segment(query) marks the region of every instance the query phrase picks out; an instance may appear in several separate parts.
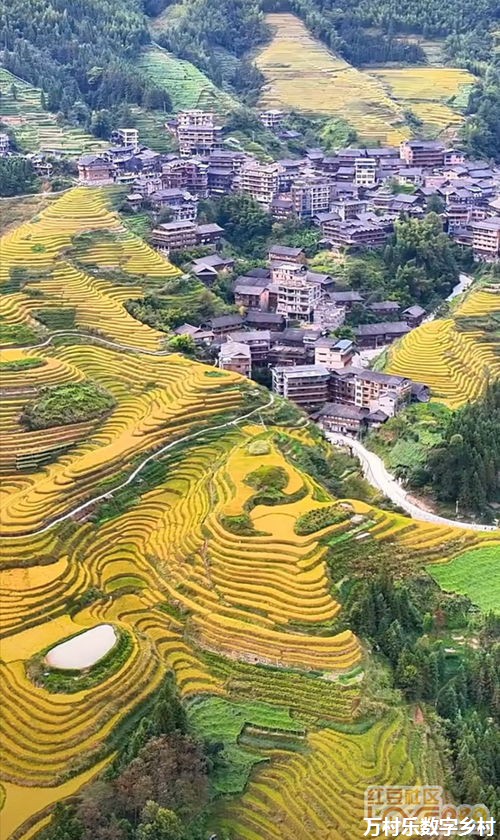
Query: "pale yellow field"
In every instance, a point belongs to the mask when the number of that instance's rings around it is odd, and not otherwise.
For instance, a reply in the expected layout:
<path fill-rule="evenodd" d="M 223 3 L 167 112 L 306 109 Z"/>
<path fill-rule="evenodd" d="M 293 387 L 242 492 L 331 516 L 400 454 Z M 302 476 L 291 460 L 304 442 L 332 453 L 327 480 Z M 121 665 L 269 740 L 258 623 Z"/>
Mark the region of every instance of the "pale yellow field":
<path fill-rule="evenodd" d="M 268 14 L 266 19 L 275 30 L 275 35 L 271 43 L 265 47 L 255 60 L 268 81 L 260 103 L 262 107 L 282 107 L 292 109 L 315 111 L 344 118 L 356 129 L 363 140 L 391 144 L 396 144 L 409 135 L 400 107 L 387 95 L 378 79 L 356 69 L 340 58 L 334 55 L 310 34 L 299 18 L 290 14 Z"/>
<path fill-rule="evenodd" d="M 475 79 L 468 71 L 456 68 L 428 66 L 358 70 L 340 57 L 332 53 L 310 34 L 300 19 L 290 13 L 267 14 L 266 19 L 275 31 L 274 39 L 258 54 L 256 62 L 268 81 L 260 102 L 263 107 L 278 107 L 323 113 L 346 119 L 356 130 L 362 141 L 396 144 L 411 134 L 404 120 L 404 111 L 409 108 L 435 133 L 462 122 L 462 115 L 446 104 L 446 100 L 459 93 L 463 87 L 474 83 Z"/>
<path fill-rule="evenodd" d="M 436 67 L 416 66 L 418 67 L 384 68 L 370 70 L 370 75 L 374 76 L 382 82 L 392 97 L 399 101 L 421 101 L 426 100 L 432 102 L 445 100 L 457 94 L 462 86 L 474 84 L 475 78 L 468 70 L 449 67 Z"/>
<path fill-rule="evenodd" d="M 408 103 L 412 112 L 431 130 L 442 131 L 447 128 L 460 125 L 464 119 L 462 115 L 448 105 L 438 102 L 426 102 L 412 102 Z"/>
<path fill-rule="evenodd" d="M 460 112 L 449 105 L 447 101 L 475 82 L 475 77 L 466 70 L 458 68 L 430 66 L 370 69 L 370 75 L 380 81 L 388 94 L 405 109 L 409 109 L 423 121 L 426 130 L 436 134 L 448 128 L 452 128 L 462 123 L 464 118 Z"/>

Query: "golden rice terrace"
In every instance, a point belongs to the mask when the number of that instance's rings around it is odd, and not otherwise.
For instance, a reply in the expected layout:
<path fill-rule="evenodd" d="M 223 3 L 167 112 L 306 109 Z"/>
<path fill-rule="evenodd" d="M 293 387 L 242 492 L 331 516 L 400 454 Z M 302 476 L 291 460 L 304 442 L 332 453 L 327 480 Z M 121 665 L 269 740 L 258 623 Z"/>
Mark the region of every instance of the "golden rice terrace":
<path fill-rule="evenodd" d="M 362 813 L 364 788 L 371 783 L 409 784 L 436 776 L 436 768 L 422 760 L 425 733 L 400 710 L 367 716 L 361 702 L 367 653 L 344 621 L 339 589 L 332 584 L 331 564 L 346 564 L 363 546 L 375 557 L 390 555 L 399 563 L 451 558 L 491 537 L 413 521 L 355 500 L 333 500 L 317 482 L 294 464 L 293 446 L 312 449 L 323 444 L 308 426 L 296 428 L 269 424 L 270 395 L 245 379 L 163 351 L 163 335 L 134 320 L 122 306 L 132 289 L 123 281 L 128 272 L 144 288 L 174 276 L 176 269 L 123 227 L 102 191 L 76 189 L 4 237 L 0 310 L 4 350 L 0 351 L 2 400 L 0 417 L 2 486 L 0 599 L 3 693 L 2 840 L 28 838 L 50 820 L 51 806 L 81 789 L 110 762 L 127 716 L 153 695 L 169 671 L 194 722 L 208 709 L 214 727 L 239 714 L 238 748 L 254 770 L 212 805 L 214 830 L 227 829 L 234 840 L 309 840 L 314 837 L 350 840 L 364 836 Z M 73 692 L 52 692 L 36 678 L 36 668 L 45 669 L 47 651 L 82 632 L 108 624 L 127 642 L 125 660 L 91 687 Z M 30 430 L 21 419 L 27 408 L 56 386 L 90 383 L 111 397 L 92 418 Z M 336 504 L 339 521 L 303 536 L 297 534 L 296 520 L 308 512 Z M 281 496 L 270 505 L 256 491 L 256 479 L 270 474 L 281 476 Z M 37 316 L 42 308 L 65 319 L 71 309 L 72 329 L 42 325 Z"/>

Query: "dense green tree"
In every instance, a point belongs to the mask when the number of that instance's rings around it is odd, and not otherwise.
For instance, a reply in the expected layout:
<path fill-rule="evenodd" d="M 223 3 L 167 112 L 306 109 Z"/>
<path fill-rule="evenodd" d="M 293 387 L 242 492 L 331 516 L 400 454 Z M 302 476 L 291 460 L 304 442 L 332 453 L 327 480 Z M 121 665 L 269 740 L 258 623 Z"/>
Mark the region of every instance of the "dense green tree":
<path fill-rule="evenodd" d="M 176 814 L 172 811 L 165 808 L 161 808 L 155 801 L 148 801 L 145 806 L 141 818 L 141 822 L 137 829 L 136 836 L 137 840 L 182 840 L 183 831 L 183 827 Z"/>
<path fill-rule="evenodd" d="M 218 204 L 217 209 L 216 221 L 225 229 L 225 238 L 244 254 L 260 254 L 271 232 L 272 221 L 268 213 L 264 212 L 252 197 L 244 193 L 235 193 L 223 197 Z"/>
<path fill-rule="evenodd" d="M 179 13 L 171 18 L 168 27 L 158 36 L 160 44 L 200 68 L 219 86 L 229 86 L 243 94 L 249 94 L 254 99 L 264 80 L 259 70 L 245 58 L 246 54 L 271 35 L 257 0 L 218 0 L 217 4 L 209 0 L 190 0 L 179 7 Z"/>
<path fill-rule="evenodd" d="M 458 502 L 459 508 L 484 514 L 488 502 L 498 501 L 500 489 L 500 383 L 494 382 L 488 385 L 484 397 L 477 402 L 463 407 L 450 416 L 442 443 L 429 451 L 427 466 L 436 495 L 444 501 Z"/>
<path fill-rule="evenodd" d="M 30 161 L 24 158 L 18 157 L 6 157 L 0 159 L 0 195 L 5 197 L 19 195 L 26 193 L 36 192 L 39 187 L 40 182 L 36 174 Z"/>

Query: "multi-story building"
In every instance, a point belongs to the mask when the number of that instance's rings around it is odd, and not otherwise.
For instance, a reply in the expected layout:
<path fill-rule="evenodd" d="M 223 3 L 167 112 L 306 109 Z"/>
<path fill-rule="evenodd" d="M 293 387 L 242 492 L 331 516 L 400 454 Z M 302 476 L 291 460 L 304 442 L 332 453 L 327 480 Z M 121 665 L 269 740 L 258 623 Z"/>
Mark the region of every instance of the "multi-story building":
<path fill-rule="evenodd" d="M 169 188 L 157 191 L 151 194 L 150 199 L 152 206 L 156 209 L 168 208 L 171 212 L 173 221 L 184 220 L 195 220 L 197 215 L 197 208 L 198 204 L 197 199 L 188 192 L 184 190 L 176 188 Z"/>
<path fill-rule="evenodd" d="M 324 177 L 315 177 L 314 176 L 297 178 L 291 186 L 290 195 L 292 202 L 294 211 L 299 218 L 312 218 L 318 213 L 329 211 L 334 192 L 334 182 L 332 178 Z"/>
<path fill-rule="evenodd" d="M 235 179 L 235 173 L 229 168 L 217 166 L 210 163 L 208 167 L 207 176 L 207 186 L 209 194 L 215 196 L 219 196 L 231 193 Z"/>
<path fill-rule="evenodd" d="M 276 311 L 287 319 L 307 321 L 311 321 L 314 310 L 322 295 L 321 284 L 310 282 L 305 266 L 292 263 L 284 263 L 273 268 L 272 275 L 273 284 L 278 286 Z"/>
<path fill-rule="evenodd" d="M 0 133 L 0 156 L 6 155 L 9 151 L 10 145 L 9 136 L 5 133 Z"/>
<path fill-rule="evenodd" d="M 343 201 L 334 201 L 331 206 L 332 213 L 330 217 L 330 220 L 339 219 L 343 221 L 355 218 L 367 211 L 368 205 L 367 201 L 358 199 L 347 199 Z M 320 218 L 320 222 L 329 220 L 325 217 Z"/>
<path fill-rule="evenodd" d="M 186 109 L 178 113 L 177 118 L 178 127 L 185 128 L 183 127 L 200 126 L 214 126 L 215 113 L 211 111 L 204 111 L 200 109 Z"/>
<path fill-rule="evenodd" d="M 369 219 L 353 219 L 343 222 L 339 220 L 329 219 L 322 224 L 322 229 L 325 237 L 331 244 L 335 248 L 378 248 L 383 246 L 392 234 L 393 228 L 393 220 L 381 217 L 374 217 Z"/>
<path fill-rule="evenodd" d="M 250 278 L 242 276 L 236 280 L 233 290 L 235 304 L 249 309 L 267 310 L 269 305 L 269 294 L 268 289 L 269 281 L 263 280 L 261 281 L 256 278 Z M 259 282 L 250 282 L 255 280 Z"/>
<path fill-rule="evenodd" d="M 278 193 L 278 177 L 279 169 L 278 164 L 272 163 L 270 164 L 262 163 L 256 160 L 251 160 L 244 164 L 240 173 L 240 180 L 241 190 L 251 195 L 264 209 L 268 210 L 273 199 Z"/>
<path fill-rule="evenodd" d="M 420 325 L 423 321 L 427 314 L 426 310 L 419 305 L 412 305 L 403 311 L 402 316 L 405 320 L 408 325 L 412 329 Z"/>
<path fill-rule="evenodd" d="M 315 355 L 314 360 L 315 364 L 323 366 L 330 370 L 336 370 L 345 368 L 350 366 L 355 353 L 354 345 L 352 341 L 347 339 L 339 339 L 323 337 L 316 342 L 314 350 Z"/>
<path fill-rule="evenodd" d="M 137 151 L 139 147 L 139 139 L 138 130 L 135 128 L 118 128 L 111 134 L 113 142 L 117 142 L 124 147 L 132 147 L 134 151 Z"/>
<path fill-rule="evenodd" d="M 206 159 L 214 149 L 220 148 L 222 141 L 222 127 L 216 125 L 214 113 L 197 110 L 182 111 L 178 116 L 176 133 L 179 144 L 180 157 L 200 156 Z"/>
<path fill-rule="evenodd" d="M 290 190 L 294 180 L 299 177 L 304 167 L 304 161 L 299 159 L 281 159 L 278 161 L 279 173 L 279 193 L 288 193 Z"/>
<path fill-rule="evenodd" d="M 434 168 L 444 165 L 445 147 L 441 142 L 428 140 L 405 140 L 400 145 L 400 157 L 409 166 L 413 166 L 427 168 Z"/>
<path fill-rule="evenodd" d="M 369 304 L 366 308 L 375 313 L 375 314 L 379 316 L 397 315 L 401 308 L 400 304 L 396 301 L 390 300 L 384 300 L 382 301 L 376 301 Z"/>
<path fill-rule="evenodd" d="M 269 248 L 268 255 L 268 259 L 269 263 L 281 263 L 283 262 L 301 264 L 305 264 L 306 260 L 304 249 L 301 247 L 293 247 L 278 245 L 273 245 Z"/>
<path fill-rule="evenodd" d="M 155 175 L 151 177 L 151 175 L 141 175 L 133 181 L 134 192 L 138 193 L 144 198 L 146 198 L 162 188 L 162 183 L 159 175 Z"/>
<path fill-rule="evenodd" d="M 330 300 L 336 305 L 344 308 L 348 310 L 363 303 L 364 298 L 358 291 L 352 290 L 347 290 L 345 291 L 331 292 L 329 295 Z"/>
<path fill-rule="evenodd" d="M 328 397 L 328 385 L 331 373 L 324 367 L 319 365 L 306 365 L 286 366 L 282 365 L 272 369 L 272 387 L 275 392 L 295 402 L 300 406 L 309 410 L 313 410 L 322 406 Z"/>
<path fill-rule="evenodd" d="M 115 165 L 101 156 L 89 154 L 80 157 L 77 164 L 78 168 L 78 176 L 80 181 L 85 184 L 94 185 L 105 185 L 113 183 L 115 179 L 116 169 Z"/>
<path fill-rule="evenodd" d="M 259 367 L 266 365 L 269 360 L 269 355 L 271 344 L 271 332 L 267 329 L 256 329 L 252 330 L 231 332 L 228 336 L 228 340 L 247 345 L 250 349 L 251 355 L 252 366 Z"/>
<path fill-rule="evenodd" d="M 235 341 L 227 341 L 221 345 L 218 360 L 218 364 L 219 368 L 235 372 L 247 377 L 251 376 L 252 369 L 251 352 L 249 346 Z"/>
<path fill-rule="evenodd" d="M 363 157 L 359 158 L 356 158 L 354 166 L 355 172 L 354 180 L 356 185 L 364 187 L 371 187 L 376 185 L 377 181 L 377 159 L 370 157 Z"/>
<path fill-rule="evenodd" d="M 388 401 L 392 402 L 396 411 L 411 400 L 413 382 L 405 377 L 386 374 L 366 369 L 354 367 L 346 367 L 332 372 L 330 383 L 330 393 L 334 403 L 353 404 L 359 407 L 375 410 L 380 406 L 380 399 L 384 399 L 384 404 L 388 409 Z M 390 401 L 385 397 L 389 395 Z"/>
<path fill-rule="evenodd" d="M 321 426 L 327 431 L 355 437 L 371 428 L 376 428 L 388 419 L 388 416 L 380 410 L 373 412 L 366 408 L 362 408 L 355 405 L 329 402 L 327 402 L 318 413 L 316 418 Z"/>
<path fill-rule="evenodd" d="M 322 330 L 327 330 L 331 331 L 336 329 L 345 322 L 346 312 L 346 308 L 337 304 L 331 299 L 330 295 L 324 295 L 315 307 L 313 315 L 313 324 Z"/>
<path fill-rule="evenodd" d="M 184 250 L 194 247 L 197 243 L 197 226 L 195 222 L 188 220 L 179 220 L 161 224 L 152 231 L 152 244 L 159 250 L 167 253 L 173 250 Z"/>
<path fill-rule="evenodd" d="M 218 336 L 223 336 L 242 328 L 243 322 L 241 315 L 234 313 L 230 313 L 230 314 L 218 316 L 211 319 L 210 326 L 214 334 Z"/>
<path fill-rule="evenodd" d="M 283 111 L 276 109 L 271 109 L 260 112 L 260 119 L 264 126 L 272 130 L 280 129 L 283 125 L 286 115 Z"/>
<path fill-rule="evenodd" d="M 222 227 L 215 223 L 205 223 L 197 226 L 197 244 L 202 245 L 212 245 L 217 246 L 221 240 L 224 230 Z"/>
<path fill-rule="evenodd" d="M 245 316 L 245 323 L 248 328 L 252 329 L 268 329 L 277 332 L 281 331 L 285 325 L 284 317 L 274 312 L 264 311 L 256 309 L 249 309 Z"/>
<path fill-rule="evenodd" d="M 470 226 L 472 233 L 472 246 L 474 257 L 477 261 L 492 262 L 498 262 L 500 258 L 500 217 L 496 216 L 489 219 L 473 222 Z"/>
<path fill-rule="evenodd" d="M 178 188 L 187 190 L 193 195 L 199 198 L 206 198 L 208 195 L 208 164 L 197 158 L 176 158 L 163 164 L 161 179 L 163 188 Z"/>

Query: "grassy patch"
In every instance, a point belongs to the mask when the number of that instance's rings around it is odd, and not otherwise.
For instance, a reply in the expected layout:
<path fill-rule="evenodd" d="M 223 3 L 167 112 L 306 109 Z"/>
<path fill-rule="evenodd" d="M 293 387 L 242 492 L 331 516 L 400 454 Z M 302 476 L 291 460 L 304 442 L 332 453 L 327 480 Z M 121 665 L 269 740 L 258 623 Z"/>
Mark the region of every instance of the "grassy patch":
<path fill-rule="evenodd" d="M 38 335 L 33 329 L 23 324 L 9 324 L 0 320 L 0 345 L 12 345 L 19 346 L 33 344 L 38 340 Z"/>
<path fill-rule="evenodd" d="M 75 326 L 76 309 L 71 307 L 54 307 L 50 308 L 37 310 L 33 313 L 34 317 L 49 329 L 54 330 L 73 329 Z"/>
<path fill-rule="evenodd" d="M 16 359 L 9 361 L 0 361 L 0 371 L 14 371 L 31 369 L 40 367 L 46 365 L 46 360 L 34 357 L 27 357 L 20 359 Z"/>
<path fill-rule="evenodd" d="M 43 388 L 36 399 L 26 405 L 21 416 L 21 422 L 30 430 L 44 429 L 56 426 L 83 422 L 101 417 L 108 413 L 115 406 L 115 399 L 101 386 L 89 380 L 87 381 Z"/>
<path fill-rule="evenodd" d="M 254 751 L 259 748 L 259 737 L 265 739 L 261 746 L 268 749 L 273 735 L 272 746 L 276 750 L 281 733 L 301 737 L 302 731 L 291 718 L 288 710 L 258 702 L 232 702 L 226 699 L 214 697 L 192 704 L 188 711 L 189 722 L 197 736 L 219 746 L 214 768 L 213 783 L 216 792 L 222 794 L 238 793 L 244 789 L 252 767 L 258 762 L 265 760 L 265 754 Z M 252 747 L 251 751 L 240 746 L 240 738 L 245 733 L 245 746 Z"/>
<path fill-rule="evenodd" d="M 145 588 L 147 584 L 145 582 L 141 577 L 130 575 L 122 575 L 107 581 L 106 586 L 105 585 L 106 592 L 115 592 L 121 590 L 139 590 Z"/>
<path fill-rule="evenodd" d="M 239 515 L 229 516 L 221 516 L 220 521 L 223 528 L 229 532 L 237 535 L 252 536 L 262 535 L 264 532 L 257 531 L 254 527 L 252 522 L 248 514 L 245 512 Z"/>
<path fill-rule="evenodd" d="M 447 563 L 431 565 L 426 568 L 428 572 L 443 590 L 465 595 L 485 612 L 492 610 L 500 613 L 500 545 L 475 549 L 466 552 Z"/>

